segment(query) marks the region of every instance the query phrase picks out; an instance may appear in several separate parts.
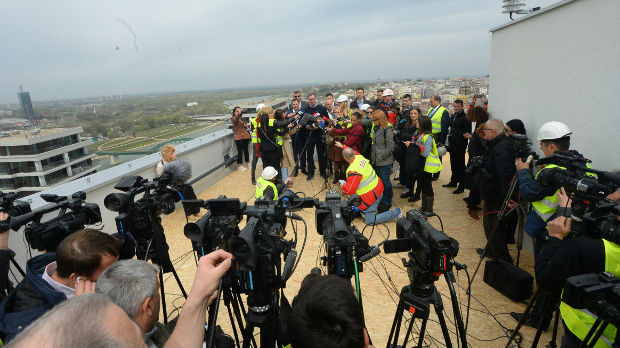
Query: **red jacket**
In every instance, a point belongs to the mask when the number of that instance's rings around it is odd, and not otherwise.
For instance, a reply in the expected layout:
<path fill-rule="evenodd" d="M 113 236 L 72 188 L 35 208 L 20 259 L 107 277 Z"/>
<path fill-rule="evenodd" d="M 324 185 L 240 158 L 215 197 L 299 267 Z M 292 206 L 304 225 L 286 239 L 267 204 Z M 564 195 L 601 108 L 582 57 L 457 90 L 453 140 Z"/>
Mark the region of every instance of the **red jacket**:
<path fill-rule="evenodd" d="M 362 203 L 359 207 L 360 210 L 365 210 L 371 205 L 382 195 L 384 190 L 384 186 L 380 178 L 377 176 L 378 182 L 376 187 L 372 190 L 360 196 L 362 200 Z M 355 194 L 362 179 L 361 173 L 350 171 L 347 176 L 346 182 L 341 186 L 343 194 L 347 195 L 351 195 Z M 360 154 L 356 151 L 354 151 L 356 155 Z"/>
<path fill-rule="evenodd" d="M 353 126 L 349 128 L 341 129 L 334 129 L 336 128 L 331 129 L 331 134 L 338 135 L 342 135 L 346 136 L 344 143 L 347 147 L 351 147 L 356 153 L 359 153 L 362 144 L 364 133 L 363 125 L 359 124 L 357 126 Z"/>

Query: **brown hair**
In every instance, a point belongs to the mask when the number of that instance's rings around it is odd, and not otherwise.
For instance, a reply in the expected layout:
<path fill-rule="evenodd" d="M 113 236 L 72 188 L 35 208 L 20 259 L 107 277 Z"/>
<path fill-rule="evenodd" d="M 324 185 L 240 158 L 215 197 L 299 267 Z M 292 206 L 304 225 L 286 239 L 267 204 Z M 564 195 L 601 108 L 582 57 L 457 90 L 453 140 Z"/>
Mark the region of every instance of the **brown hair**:
<path fill-rule="evenodd" d="M 406 128 L 410 128 L 414 126 L 413 122 L 411 119 L 411 114 L 415 109 L 418 113 L 418 119 L 419 121 L 419 117 L 424 116 L 421 109 L 418 107 L 413 107 L 410 111 L 409 117 L 405 125 Z"/>
<path fill-rule="evenodd" d="M 102 254 L 107 254 L 118 257 L 122 242 L 120 239 L 106 233 L 92 229 L 82 229 L 68 236 L 60 243 L 56 253 L 57 272 L 60 277 L 67 278 L 73 273 L 89 277 L 97 270 L 100 264 Z"/>
<path fill-rule="evenodd" d="M 475 106 L 467 110 L 467 120 L 471 122 L 476 122 L 477 126 L 482 123 L 486 122 L 489 118 L 489 114 L 487 110 L 484 108 L 480 106 Z"/>
<path fill-rule="evenodd" d="M 385 128 L 388 126 L 388 122 L 387 117 L 384 111 L 382 110 L 376 110 L 372 112 L 371 117 L 373 121 L 378 119 L 380 128 Z"/>
<path fill-rule="evenodd" d="M 175 152 L 175 147 L 172 145 L 167 144 L 163 146 L 161 150 L 162 160 L 163 158 L 164 162 L 169 162 L 173 161 L 172 156 Z"/>

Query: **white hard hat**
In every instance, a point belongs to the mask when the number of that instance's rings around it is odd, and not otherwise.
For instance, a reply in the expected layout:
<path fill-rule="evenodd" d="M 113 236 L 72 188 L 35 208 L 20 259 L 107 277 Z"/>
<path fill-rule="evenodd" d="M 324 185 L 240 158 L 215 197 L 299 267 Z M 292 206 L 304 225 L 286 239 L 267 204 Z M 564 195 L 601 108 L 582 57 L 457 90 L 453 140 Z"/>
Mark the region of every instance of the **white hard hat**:
<path fill-rule="evenodd" d="M 438 148 L 437 146 L 438 155 L 440 156 L 444 156 L 447 152 L 447 150 L 445 146 L 439 146 Z"/>
<path fill-rule="evenodd" d="M 557 139 L 572 135 L 572 132 L 569 127 L 565 124 L 561 122 L 556 121 L 552 121 L 546 123 L 542 125 L 538 132 L 537 139 L 539 141 Z"/>
<path fill-rule="evenodd" d="M 341 95 L 337 98 L 336 102 L 347 102 L 348 100 L 348 99 L 346 95 Z"/>
<path fill-rule="evenodd" d="M 385 89 L 383 92 L 383 96 L 393 96 L 394 94 L 392 90 L 390 89 Z"/>
<path fill-rule="evenodd" d="M 277 176 L 278 172 L 277 171 L 274 167 L 270 166 L 269 166 L 263 169 L 262 176 L 265 180 L 270 180 Z"/>
<path fill-rule="evenodd" d="M 264 103 L 261 103 L 257 105 L 256 108 L 256 112 L 257 112 L 262 108 L 266 106 Z"/>
<path fill-rule="evenodd" d="M 368 104 L 364 104 L 361 106 L 361 110 L 364 111 L 368 111 L 368 110 L 370 107 L 370 105 Z"/>

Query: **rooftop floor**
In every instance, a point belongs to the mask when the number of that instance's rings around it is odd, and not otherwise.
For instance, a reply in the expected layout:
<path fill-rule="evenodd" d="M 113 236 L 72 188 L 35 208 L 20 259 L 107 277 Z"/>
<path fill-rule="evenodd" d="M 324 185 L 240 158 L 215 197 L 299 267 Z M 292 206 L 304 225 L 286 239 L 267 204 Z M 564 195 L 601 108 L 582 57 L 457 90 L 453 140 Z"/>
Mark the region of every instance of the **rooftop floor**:
<path fill-rule="evenodd" d="M 396 310 L 400 289 L 410 283 L 406 271 L 402 266 L 401 258 L 407 258 L 406 254 L 382 254 L 364 264 L 364 271 L 360 274 L 360 278 L 366 322 L 371 339 L 376 347 L 385 347 Z M 517 323 L 509 315 L 510 311 L 523 312 L 527 304 L 513 302 L 483 282 L 484 261 L 472 287 L 471 307 L 467 339 L 470 347 L 503 347 L 507 341 L 506 330 L 515 328 Z M 440 186 L 448 182 L 450 175 L 449 164 L 442 173 L 440 179 L 433 184 L 435 192 L 435 212 L 441 216 L 447 234 L 459 241 L 460 249 L 456 260 L 467 265 L 472 276 L 479 258 L 474 249 L 484 247 L 486 241 L 481 221 L 474 221 L 468 216 L 465 204 L 462 200 L 464 195 L 453 195 L 452 190 Z M 162 221 L 170 248 L 170 255 L 186 290 L 190 289 L 196 268 L 190 242 L 183 234 L 185 219 L 182 208 L 174 212 Z M 290 302 L 297 293 L 303 279 L 318 263 L 317 259 L 323 255 L 321 250 L 322 238 L 315 230 L 314 208 L 298 212 L 308 223 L 308 239 L 299 266 L 287 283 L 285 294 Z M 212 199 L 224 194 L 230 197 L 237 197 L 253 205 L 254 188 L 251 184 L 249 170 L 244 172 L 234 171 L 197 196 L 201 199 Z M 319 193 L 323 185 L 322 178 L 316 177 L 310 182 L 306 181 L 305 175 L 299 175 L 293 187 L 293 191 L 303 191 L 308 196 L 316 196 L 324 201 L 325 191 Z M 436 282 L 437 289 L 442 295 L 448 327 L 451 332 L 453 345 L 457 346 L 454 321 L 447 286 L 443 277 Z M 433 312 L 428 323 L 424 346 L 445 346 L 436 316 Z M 179 290 L 170 274 L 165 282 L 169 312 L 183 304 Z M 467 275 L 462 271 L 457 274 L 457 284 L 456 289 L 462 312 L 465 317 L 467 301 Z M 420 207 L 419 202 L 411 203 L 399 198 L 402 189 L 395 189 L 394 205 L 408 210 Z M 533 274 L 533 256 L 524 249 L 521 254 L 520 267 Z M 525 327 L 520 330 L 523 337 L 522 346 L 530 346 L 535 333 L 534 329 Z M 218 322 L 228 334 L 232 334 L 226 311 L 221 308 Z M 385 228 L 377 228 L 369 241 L 372 246 L 386 238 Z M 544 332 L 540 342 L 541 347 L 551 339 L 550 331 Z M 395 222 L 389 222 L 390 238 L 395 238 Z M 416 321 L 412 338 L 417 341 L 420 322 Z M 365 225 L 360 218 L 353 221 L 361 232 Z M 516 258 L 516 245 L 508 245 L 512 256 Z M 439 221 L 431 217 L 430 223 L 439 229 Z M 402 327 L 400 343 L 404 337 L 406 327 Z M 563 332 L 560 324 L 558 341 Z"/>

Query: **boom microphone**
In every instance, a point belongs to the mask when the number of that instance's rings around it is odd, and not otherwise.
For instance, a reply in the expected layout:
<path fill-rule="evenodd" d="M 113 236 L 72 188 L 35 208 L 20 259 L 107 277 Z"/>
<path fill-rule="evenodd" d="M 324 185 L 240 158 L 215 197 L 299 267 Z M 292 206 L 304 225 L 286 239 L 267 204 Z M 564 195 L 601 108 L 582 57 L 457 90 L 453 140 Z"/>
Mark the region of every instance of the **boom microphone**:
<path fill-rule="evenodd" d="M 163 171 L 158 180 L 167 184 L 171 184 L 177 186 L 183 185 L 191 178 L 192 174 L 191 164 L 187 161 L 182 160 L 178 160 L 164 164 Z"/>

